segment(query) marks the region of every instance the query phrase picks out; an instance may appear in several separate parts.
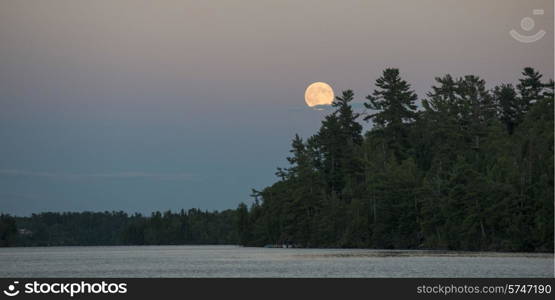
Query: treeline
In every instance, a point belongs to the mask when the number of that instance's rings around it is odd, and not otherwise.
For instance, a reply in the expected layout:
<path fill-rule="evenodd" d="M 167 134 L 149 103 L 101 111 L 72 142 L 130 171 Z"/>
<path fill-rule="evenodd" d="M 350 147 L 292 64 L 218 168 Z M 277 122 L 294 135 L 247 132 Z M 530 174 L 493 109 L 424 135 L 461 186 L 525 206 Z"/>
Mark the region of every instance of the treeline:
<path fill-rule="evenodd" d="M 129 215 L 123 212 L 92 212 L 70 213 L 46 213 L 34 214 L 29 217 L 14 217 L 6 215 L 0 215 L 0 246 L 28 246 L 109 245 L 166 245 L 189 244 L 236 244 L 237 238 L 237 230 L 234 210 L 208 212 L 194 209 L 186 211 L 182 210 L 178 213 L 166 212 L 156 212 L 147 217 L 140 214 Z"/>
<path fill-rule="evenodd" d="M 418 109 L 417 96 L 396 69 L 386 69 L 375 83 L 375 88 L 364 102 L 365 112 L 357 113 L 352 109 L 353 91 L 346 90 L 333 102 L 334 112 L 325 117 L 318 132 L 305 140 L 297 136 L 293 139 L 287 168 L 277 168 L 278 181 L 260 191 L 254 191 L 255 203 L 249 208 L 242 203 L 237 210 L 240 243 L 244 245 L 291 244 L 303 247 L 353 247 L 403 249 L 437 249 L 527 251 L 553 251 L 554 205 L 553 173 L 554 165 L 553 80 L 543 82 L 542 75 L 531 68 L 525 68 L 517 85 L 502 84 L 490 90 L 483 79 L 472 75 L 457 78 L 447 75 L 438 78 Z M 363 134 L 360 122 L 372 122 L 372 129 Z"/>

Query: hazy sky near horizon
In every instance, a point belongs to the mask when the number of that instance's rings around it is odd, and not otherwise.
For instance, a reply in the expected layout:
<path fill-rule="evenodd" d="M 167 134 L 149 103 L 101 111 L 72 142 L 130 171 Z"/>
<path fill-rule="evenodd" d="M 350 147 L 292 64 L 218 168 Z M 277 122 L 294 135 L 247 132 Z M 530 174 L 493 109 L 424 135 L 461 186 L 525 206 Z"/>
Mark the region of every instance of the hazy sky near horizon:
<path fill-rule="evenodd" d="M 317 80 L 329 83 L 337 93 L 352 88 L 359 103 L 372 91 L 374 81 L 385 67 L 397 67 L 422 99 L 433 83 L 434 77 L 449 73 L 455 76 L 475 74 L 484 78 L 490 87 L 501 82 L 516 82 L 524 66 L 533 66 L 548 78 L 553 78 L 553 0 L 460 0 L 272 1 L 250 0 L 234 1 L 44 0 L 0 0 L 0 212 L 22 215 L 45 211 L 121 210 L 132 212 L 188 208 L 215 209 L 235 208 L 242 201 L 249 201 L 250 188 L 263 188 L 276 180 L 274 174 L 276 166 L 285 166 L 291 139 L 296 132 L 306 137 L 314 133 L 326 111 L 317 111 L 306 107 L 303 96 L 306 87 Z M 528 35 L 543 29 L 548 32 L 540 41 L 527 44 L 516 41 L 509 34 L 511 28 Z M 528 33 L 519 27 L 523 17 L 533 17 L 536 27 Z M 544 9 L 544 15 L 532 15 L 533 9 Z"/>

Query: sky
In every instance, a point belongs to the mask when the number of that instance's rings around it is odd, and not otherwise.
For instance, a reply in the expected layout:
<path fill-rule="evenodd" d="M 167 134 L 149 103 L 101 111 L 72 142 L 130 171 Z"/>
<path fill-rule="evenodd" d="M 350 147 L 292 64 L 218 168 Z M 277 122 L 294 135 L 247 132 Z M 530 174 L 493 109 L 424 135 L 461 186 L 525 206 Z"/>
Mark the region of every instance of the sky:
<path fill-rule="evenodd" d="M 374 87 L 374 82 L 386 67 L 397 67 L 422 100 L 437 76 L 475 74 L 485 79 L 490 87 L 503 82 L 516 83 L 524 66 L 534 67 L 548 78 L 553 78 L 553 0 L 410 0 L 274 1 L 252 0 L 233 1 L 47 0 L 0 0 L 0 212 L 21 215 L 49 211 L 122 211 L 148 213 L 157 210 L 199 208 L 209 210 L 235 208 L 241 202 L 251 203 L 250 188 L 260 189 L 275 182 L 275 167 L 285 166 L 291 139 L 297 133 L 306 138 L 316 132 L 326 111 L 309 109 L 304 102 L 304 91 L 311 82 L 321 81 L 329 83 L 337 94 L 346 89 L 353 89 L 358 108 Z M 542 29 L 548 33 L 534 43 L 520 43 L 508 33 L 513 29 L 524 35 L 531 35 Z M 520 26 L 526 16 L 534 21 L 534 28 L 527 31 Z M 533 9 L 544 9 L 544 15 L 533 15 Z"/>

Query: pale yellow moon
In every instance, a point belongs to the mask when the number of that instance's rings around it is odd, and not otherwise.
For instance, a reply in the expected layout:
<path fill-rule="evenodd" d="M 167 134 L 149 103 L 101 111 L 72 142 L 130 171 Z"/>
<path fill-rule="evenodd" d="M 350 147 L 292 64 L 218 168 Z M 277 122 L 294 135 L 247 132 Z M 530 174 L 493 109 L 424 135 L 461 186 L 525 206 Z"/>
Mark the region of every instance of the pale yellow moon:
<path fill-rule="evenodd" d="M 308 86 L 305 92 L 305 102 L 309 107 L 313 107 L 319 105 L 331 105 L 334 99 L 334 94 L 333 90 L 329 84 L 322 82 L 314 82 Z"/>

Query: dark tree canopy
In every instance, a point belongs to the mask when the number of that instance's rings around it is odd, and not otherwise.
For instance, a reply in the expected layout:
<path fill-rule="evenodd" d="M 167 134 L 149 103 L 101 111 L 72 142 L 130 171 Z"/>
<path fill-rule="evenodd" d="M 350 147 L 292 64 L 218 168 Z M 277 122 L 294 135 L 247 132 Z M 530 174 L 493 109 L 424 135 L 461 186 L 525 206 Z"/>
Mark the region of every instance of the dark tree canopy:
<path fill-rule="evenodd" d="M 484 79 L 471 75 L 457 78 L 447 75 L 436 78 L 436 84 L 422 101 L 422 110 L 417 110 L 417 96 L 396 69 L 386 69 L 375 84 L 376 88 L 364 104 L 370 112 L 363 119 L 372 122 L 374 127 L 363 135 L 358 120 L 361 116 L 352 109 L 353 93 L 345 90 L 334 102 L 335 111 L 325 117 L 318 133 L 304 141 L 298 136 L 293 139 L 288 175 L 261 191 L 261 203 L 249 211 L 254 230 L 250 231 L 252 238 L 243 245 L 290 244 L 305 247 L 347 247 L 525 251 L 553 251 L 553 81 L 541 82 L 541 75 L 527 67 L 515 90 L 512 84 L 502 84 L 489 91 Z"/>

